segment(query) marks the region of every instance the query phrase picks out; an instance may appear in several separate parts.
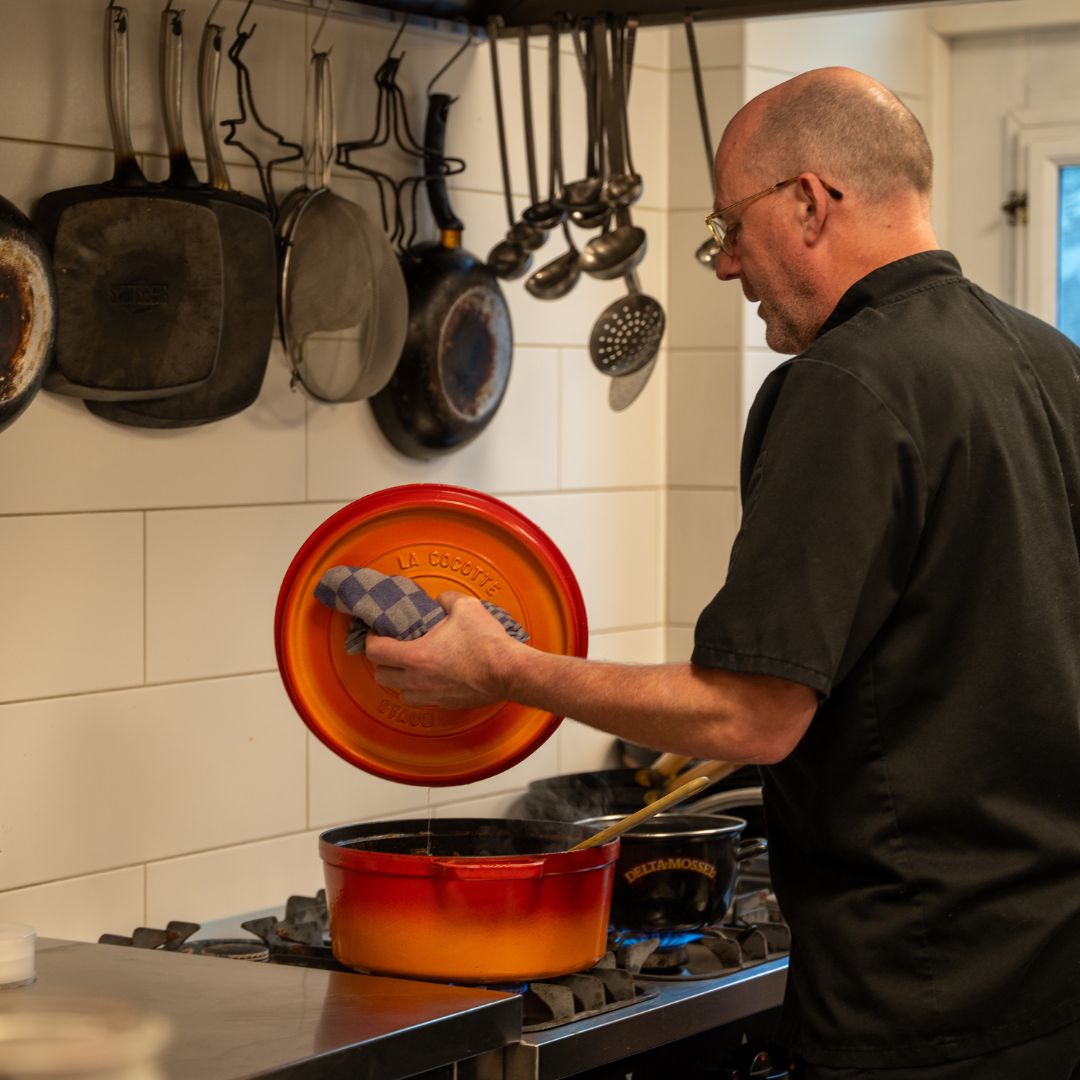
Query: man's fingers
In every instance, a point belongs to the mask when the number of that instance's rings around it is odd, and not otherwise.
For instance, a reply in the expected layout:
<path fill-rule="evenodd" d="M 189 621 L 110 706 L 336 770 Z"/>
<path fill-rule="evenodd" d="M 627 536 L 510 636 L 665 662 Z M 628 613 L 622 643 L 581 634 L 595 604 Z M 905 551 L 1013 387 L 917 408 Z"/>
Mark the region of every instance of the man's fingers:
<path fill-rule="evenodd" d="M 438 602 L 448 613 L 452 611 L 453 607 L 460 602 L 471 599 L 476 599 L 467 594 L 457 590 L 448 590 L 439 594 L 436 598 Z"/>

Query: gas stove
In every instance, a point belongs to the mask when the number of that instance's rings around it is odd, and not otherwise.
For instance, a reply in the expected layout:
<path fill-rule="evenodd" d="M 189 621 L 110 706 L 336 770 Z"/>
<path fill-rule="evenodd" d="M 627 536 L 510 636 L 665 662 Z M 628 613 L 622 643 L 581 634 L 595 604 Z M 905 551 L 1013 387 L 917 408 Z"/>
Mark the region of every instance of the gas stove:
<path fill-rule="evenodd" d="M 672 1076 L 671 1063 L 683 1055 L 689 1058 L 675 1075 L 719 1080 L 786 1076 L 777 1050 L 766 1051 L 785 983 L 790 936 L 766 884 L 749 882 L 740 892 L 725 923 L 698 933 L 645 936 L 612 931 L 606 955 L 590 970 L 527 984 L 460 988 L 512 998 L 521 1004 L 518 1032 L 502 1046 L 479 1050 L 475 1055 L 420 1073 L 381 1071 L 370 1075 L 378 1080 L 417 1075 L 427 1080 L 552 1080 L 568 1077 L 595 1080 Z M 246 966 L 281 966 L 335 973 L 335 977 L 443 988 L 442 984 L 358 974 L 336 962 L 331 949 L 325 894 L 321 891 L 312 896 L 291 896 L 283 907 L 212 923 L 170 922 L 163 928 L 136 928 L 130 936 L 102 935 L 100 944 L 241 961 Z M 258 1075 L 302 1075 L 290 1071 Z M 414 1038 L 427 1038 L 420 1026 Z"/>

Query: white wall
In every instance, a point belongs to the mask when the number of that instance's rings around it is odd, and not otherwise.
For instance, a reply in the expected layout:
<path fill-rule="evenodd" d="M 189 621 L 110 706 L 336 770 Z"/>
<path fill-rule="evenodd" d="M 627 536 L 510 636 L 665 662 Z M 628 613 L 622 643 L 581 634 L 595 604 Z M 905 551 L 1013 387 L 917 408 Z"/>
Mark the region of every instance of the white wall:
<path fill-rule="evenodd" d="M 668 589 L 669 651 L 673 657 L 690 655 L 693 627 L 703 599 L 722 583 L 739 516 L 738 449 L 745 415 L 762 380 L 782 359 L 766 347 L 762 324 L 735 284 L 720 285 L 691 259 L 704 234 L 702 220 L 712 203 L 711 175 L 707 171 L 684 30 L 671 29 L 670 159 L 686 165 L 672 172 L 670 191 L 670 311 L 673 325 L 669 339 L 669 585 Z M 880 12 L 705 23 L 695 29 L 712 136 L 717 142 L 727 119 L 748 99 L 799 72 L 822 66 L 840 65 L 862 69 L 897 93 L 930 130 L 926 14 L 921 8 Z"/>
<path fill-rule="evenodd" d="M 624 287 L 586 279 L 563 301 L 545 304 L 528 297 L 521 281 L 506 285 L 516 337 L 513 377 L 504 404 L 483 437 L 461 452 L 428 464 L 402 458 L 384 441 L 364 403 L 326 407 L 289 390 L 287 368 L 276 344 L 261 397 L 246 413 L 206 427 L 159 432 L 110 425 L 73 400 L 41 393 L 0 442 L 0 538 L 4 615 L 0 625 L 0 919 L 28 920 L 42 933 L 89 938 L 177 918 L 203 920 L 281 903 L 290 892 L 313 892 L 322 882 L 315 837 L 330 824 L 381 816 L 502 812 L 531 777 L 607 765 L 613 740 L 571 723 L 517 769 L 468 788 L 429 790 L 381 782 L 346 765 L 310 736 L 288 703 L 275 668 L 272 627 L 277 587 L 292 555 L 314 527 L 347 501 L 392 484 L 440 481 L 483 489 L 516 505 L 549 532 L 574 567 L 586 598 L 594 656 L 643 661 L 663 659 L 665 365 L 631 409 L 616 415 L 607 406 L 607 380 L 590 362 L 586 346 L 593 321 Z M 0 63 L 6 91 L 0 106 L 0 191 L 27 212 L 45 191 L 108 178 L 113 164 L 101 88 L 102 0 L 0 0 Z M 439 86 L 460 97 L 451 114 L 448 149 L 469 163 L 451 188 L 468 249 L 482 255 L 505 233 L 487 44 L 471 47 Z M 305 8 L 259 1 L 252 13 L 258 28 L 246 51 L 262 117 L 294 138 L 302 128 L 306 56 L 319 17 Z M 636 52 L 634 131 L 647 191 L 634 217 L 648 229 L 651 249 L 640 271 L 645 289 L 665 296 L 667 156 L 645 152 L 667 115 L 666 31 L 649 31 Z M 319 44 L 333 46 L 340 138 L 363 137 L 374 127 L 374 72 L 391 42 L 391 24 L 332 15 Z M 154 179 L 166 172 L 155 85 L 159 0 L 130 0 L 135 148 Z M 407 29 L 401 75 L 419 133 L 427 80 L 458 46 L 460 35 Z M 500 46 L 517 206 L 527 204 L 516 41 Z M 565 152 L 572 171 L 584 163 L 581 83 L 569 44 L 564 40 Z M 194 57 L 210 0 L 195 0 L 187 7 L 186 126 L 189 150 L 200 145 L 194 99 Z M 546 132 L 544 39 L 531 49 L 537 132 Z M 334 177 L 337 190 L 376 210 L 372 185 L 347 174 Z M 234 185 L 256 192 L 256 177 L 237 150 L 226 152 Z M 225 63 L 218 116 L 236 116 L 232 71 Z M 232 30 L 243 4 L 226 0 L 216 18 Z M 538 253 L 538 266 L 563 250 L 559 237 Z M 375 162 L 400 173 L 403 159 L 385 154 Z"/>

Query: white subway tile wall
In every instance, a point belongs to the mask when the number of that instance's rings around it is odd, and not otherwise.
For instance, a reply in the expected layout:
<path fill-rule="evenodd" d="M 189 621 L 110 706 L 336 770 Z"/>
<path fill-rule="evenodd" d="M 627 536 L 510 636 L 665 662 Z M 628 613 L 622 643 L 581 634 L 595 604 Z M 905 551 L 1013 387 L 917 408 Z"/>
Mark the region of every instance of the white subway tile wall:
<path fill-rule="evenodd" d="M 737 516 L 736 457 L 745 364 L 738 288 L 718 286 L 692 259 L 711 198 L 681 27 L 640 32 L 631 92 L 631 146 L 647 187 L 634 215 L 650 235 L 640 281 L 668 310 L 668 334 L 652 381 L 632 407 L 616 414 L 606 405 L 607 380 L 591 366 L 587 342 L 595 319 L 626 285 L 585 280 L 561 302 L 536 302 L 518 282 L 504 284 L 516 334 L 513 373 L 503 406 L 483 435 L 463 451 L 424 463 L 399 456 L 382 437 L 365 402 L 324 406 L 291 389 L 285 357 L 276 343 L 259 400 L 237 417 L 196 428 L 150 432 L 94 418 L 78 401 L 43 393 L 0 439 L 0 563 L 6 568 L 0 640 L 0 724 L 6 769 L 0 792 L 0 918 L 30 922 L 41 934 L 86 939 L 177 919 L 210 920 L 281 903 L 287 894 L 321 887 L 317 833 L 333 823 L 390 817 L 505 814 L 531 778 L 616 764 L 614 739 L 569 720 L 527 760 L 497 777 L 466 787 L 425 789 L 384 782 L 346 765 L 307 731 L 288 702 L 275 668 L 272 625 L 277 587 L 293 553 L 310 530 L 342 504 L 383 487 L 419 481 L 459 484 L 497 494 L 533 518 L 558 543 L 578 576 L 588 608 L 591 655 L 636 663 L 686 658 L 695 612 L 719 583 Z M 0 66 L 10 91 L 0 106 L 0 192 L 27 213 L 45 191 L 107 179 L 113 160 L 102 91 L 101 0 L 0 0 Z M 482 257 L 506 230 L 494 121 L 489 45 L 474 43 L 435 87 L 454 95 L 447 148 L 468 164 L 449 184 L 468 250 Z M 261 116 L 292 139 L 304 127 L 308 52 L 320 16 L 301 1 L 257 0 L 249 20 L 258 26 L 245 51 Z M 747 62 L 793 70 L 815 21 L 795 33 L 761 24 L 712 24 L 699 30 L 715 138 L 747 92 Z M 334 13 L 319 42 L 333 48 L 338 138 L 364 139 L 375 129 L 375 72 L 397 29 L 389 19 Z M 167 168 L 156 85 L 159 0 L 130 0 L 133 142 L 148 175 L 161 179 Z M 862 17 L 849 64 L 881 61 L 910 96 L 921 92 L 917 13 Z M 460 34 L 423 25 L 405 30 L 400 79 L 413 132 L 421 133 L 428 80 L 460 44 Z M 563 149 L 567 179 L 585 174 L 583 89 L 573 49 L 561 42 Z M 528 203 L 516 39 L 499 42 L 516 211 Z M 186 5 L 185 131 L 200 171 L 194 55 L 211 0 Z M 529 47 L 539 175 L 547 192 L 547 39 L 537 35 Z M 368 179 L 338 168 L 333 187 L 378 216 L 378 192 Z M 258 194 L 258 177 L 239 148 L 224 148 L 233 186 Z M 401 176 L 413 163 L 391 144 L 362 155 L 363 163 Z M 357 335 L 344 332 L 311 343 L 324 362 L 348 357 Z M 218 118 L 238 116 L 234 73 L 224 62 Z M 245 0 L 224 0 L 215 17 L 232 34 Z M 276 172 L 279 197 L 303 180 L 295 163 Z M 566 249 L 558 234 L 534 256 L 537 267 Z M 430 215 L 421 207 L 416 235 L 433 236 Z M 827 23 L 842 39 L 847 17 Z"/>

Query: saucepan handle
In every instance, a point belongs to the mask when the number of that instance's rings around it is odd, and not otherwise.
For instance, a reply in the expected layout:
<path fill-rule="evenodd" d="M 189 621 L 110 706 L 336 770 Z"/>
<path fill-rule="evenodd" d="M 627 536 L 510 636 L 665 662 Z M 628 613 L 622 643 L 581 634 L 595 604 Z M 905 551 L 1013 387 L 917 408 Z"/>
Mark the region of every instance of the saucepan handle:
<path fill-rule="evenodd" d="M 437 875 L 460 881 L 481 880 L 496 881 L 534 879 L 541 877 L 544 871 L 546 859 L 516 859 L 504 861 L 489 861 L 473 859 L 435 858 L 432 863 Z"/>
<path fill-rule="evenodd" d="M 736 861 L 741 862 L 767 853 L 768 849 L 768 841 L 764 838 L 753 838 L 740 843 L 736 850 Z"/>

